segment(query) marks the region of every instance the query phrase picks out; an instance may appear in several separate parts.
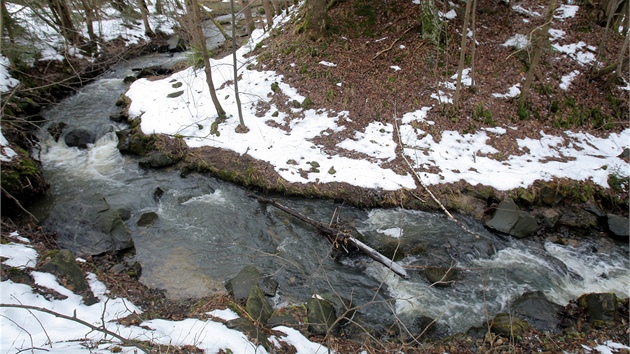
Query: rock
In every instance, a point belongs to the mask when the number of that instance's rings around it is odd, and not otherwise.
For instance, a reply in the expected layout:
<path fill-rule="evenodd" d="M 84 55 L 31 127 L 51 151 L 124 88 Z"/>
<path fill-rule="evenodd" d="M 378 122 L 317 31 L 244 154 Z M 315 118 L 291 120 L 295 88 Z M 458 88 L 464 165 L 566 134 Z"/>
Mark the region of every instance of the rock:
<path fill-rule="evenodd" d="M 133 241 L 129 231 L 116 210 L 111 208 L 102 195 L 96 194 L 94 195 L 86 195 L 71 201 L 57 204 L 44 223 L 44 227 L 48 232 L 57 232 L 57 242 L 60 248 L 68 249 L 79 255 L 96 255 L 111 251 L 116 251 L 133 247 Z"/>
<path fill-rule="evenodd" d="M 263 330 L 258 328 L 252 321 L 246 318 L 238 318 L 227 321 L 226 326 L 228 328 L 237 330 L 245 334 L 256 343 L 261 345 L 271 353 L 271 344 L 268 339 L 265 335 Z"/>
<path fill-rule="evenodd" d="M 516 316 L 505 313 L 500 313 L 495 316 L 491 323 L 491 327 L 490 329 L 492 333 L 503 336 L 508 338 L 512 338 L 521 337 L 526 329 L 528 329 L 529 325 L 528 322 Z"/>
<path fill-rule="evenodd" d="M 543 293 L 539 291 L 524 293 L 522 296 L 512 303 L 511 308 L 513 313 L 521 317 L 540 331 L 556 332 L 560 323 L 560 315 L 563 311 L 563 307 L 548 301 Z"/>
<path fill-rule="evenodd" d="M 500 203 L 492 219 L 486 222 L 486 226 L 490 228 L 513 236 L 518 238 L 522 238 L 530 235 L 536 231 L 538 227 L 538 225 L 535 218 L 527 212 L 521 211 L 511 198 L 508 198 Z"/>
<path fill-rule="evenodd" d="M 405 253 L 402 246 L 399 241 L 392 240 L 394 241 L 388 241 L 378 248 L 378 252 L 382 254 L 389 259 L 395 261 L 399 261 L 405 258 Z"/>
<path fill-rule="evenodd" d="M 300 318 L 304 318 L 306 315 L 304 306 L 292 306 L 290 307 L 286 307 L 276 310 L 272 315 L 267 322 L 267 325 L 270 327 L 280 326 L 280 325 L 289 327 L 294 328 L 299 328 L 301 324 Z"/>
<path fill-rule="evenodd" d="M 139 165 L 144 168 L 158 168 L 170 166 L 175 164 L 181 160 L 182 156 L 174 156 L 165 152 L 161 151 L 152 151 L 145 157 L 139 161 Z"/>
<path fill-rule="evenodd" d="M 598 226 L 598 221 L 596 216 L 589 212 L 585 210 L 579 209 L 565 209 L 559 221 L 559 225 L 567 227 L 576 231 L 590 232 L 594 228 Z"/>
<path fill-rule="evenodd" d="M 557 188 L 551 186 L 545 185 L 539 190 L 539 200 L 544 204 L 552 207 L 557 205 L 564 198 L 562 194 L 559 193 Z"/>
<path fill-rule="evenodd" d="M 279 284 L 276 280 L 271 278 L 272 277 L 262 277 L 259 282 L 258 285 L 260 289 L 267 296 L 272 297 L 276 295 L 277 288 Z"/>
<path fill-rule="evenodd" d="M 25 269 L 21 269 L 16 267 L 8 267 L 3 265 L 0 269 L 0 280 L 3 281 L 10 280 L 15 283 L 19 283 L 31 285 L 35 284 L 35 280 Z"/>
<path fill-rule="evenodd" d="M 252 288 L 257 285 L 260 280 L 262 275 L 255 266 L 247 265 L 232 279 L 227 282 L 226 285 L 227 290 L 231 293 L 235 301 L 239 302 L 243 301 L 247 299 Z"/>
<path fill-rule="evenodd" d="M 155 137 L 151 135 L 144 135 L 139 128 L 131 128 L 118 131 L 116 133 L 118 140 L 117 147 L 121 153 L 128 153 L 140 156 L 143 156 L 146 152 L 155 149 Z"/>
<path fill-rule="evenodd" d="M 589 293 L 579 297 L 577 302 L 579 306 L 588 316 L 588 323 L 595 324 L 599 321 L 607 322 L 615 320 L 617 312 L 617 296 L 613 293 Z"/>
<path fill-rule="evenodd" d="M 41 271 L 54 274 L 59 278 L 64 280 L 59 282 L 73 292 L 84 296 L 84 301 L 87 305 L 91 305 L 99 301 L 94 296 L 85 278 L 81 269 L 76 261 L 75 257 L 70 250 L 61 250 L 57 251 L 53 251 L 39 268 Z"/>
<path fill-rule="evenodd" d="M 327 335 L 336 331 L 336 327 L 335 322 L 337 318 L 334 306 L 329 302 L 325 300 L 317 298 L 310 298 L 307 302 L 306 306 L 307 310 L 308 326 L 308 331 L 314 335 Z"/>
<path fill-rule="evenodd" d="M 542 213 L 543 223 L 544 227 L 550 230 L 554 230 L 557 226 L 560 219 L 562 215 L 557 209 L 549 208 L 551 209 L 545 209 Z"/>
<path fill-rule="evenodd" d="M 120 217 L 123 221 L 126 221 L 130 219 L 132 214 L 131 209 L 127 208 L 119 208 L 117 211 Z"/>
<path fill-rule="evenodd" d="M 109 272 L 113 274 L 119 274 L 125 271 L 126 267 L 125 265 L 121 263 L 117 263 L 109 269 Z"/>
<path fill-rule="evenodd" d="M 453 285 L 457 278 L 457 274 L 456 270 L 452 268 L 442 267 L 432 267 L 424 270 L 424 274 L 428 281 L 438 287 L 447 287 Z"/>
<path fill-rule="evenodd" d="M 148 212 L 142 214 L 136 224 L 137 226 L 142 227 L 147 227 L 152 226 L 159 217 L 157 213 L 153 212 Z"/>
<path fill-rule="evenodd" d="M 618 157 L 626 161 L 630 159 L 630 150 L 629 148 L 625 148 L 622 153 L 617 156 Z"/>
<path fill-rule="evenodd" d="M 76 147 L 86 149 L 88 144 L 92 144 L 95 142 L 95 138 L 94 134 L 90 131 L 86 129 L 82 128 L 78 128 L 70 131 L 65 135 L 64 140 L 65 144 L 70 147 Z"/>
<path fill-rule="evenodd" d="M 273 310 L 264 294 L 257 284 L 251 288 L 248 296 L 246 304 L 246 309 L 249 315 L 255 320 L 265 325 L 272 314 Z"/>
<path fill-rule="evenodd" d="M 625 240 L 627 243 L 630 233 L 629 227 L 630 229 L 629 219 L 627 218 L 612 214 L 607 214 L 607 228 L 616 238 Z"/>
<path fill-rule="evenodd" d="M 182 89 L 181 91 L 177 91 L 167 94 L 166 98 L 176 98 L 183 95 L 184 93 L 184 92 Z"/>

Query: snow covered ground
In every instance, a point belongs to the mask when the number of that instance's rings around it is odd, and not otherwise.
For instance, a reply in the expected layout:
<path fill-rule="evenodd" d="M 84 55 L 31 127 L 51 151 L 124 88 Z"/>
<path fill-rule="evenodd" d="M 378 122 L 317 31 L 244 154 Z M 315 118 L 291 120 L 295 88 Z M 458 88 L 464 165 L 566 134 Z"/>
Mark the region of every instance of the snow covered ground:
<path fill-rule="evenodd" d="M 610 134 L 607 138 L 599 138 L 583 132 L 566 132 L 564 136 L 552 136 L 540 130 L 538 139 L 517 139 L 519 154 L 499 160 L 490 155 L 500 153 L 487 142 L 492 135 L 501 135 L 516 127 L 486 128 L 472 134 L 461 134 L 456 131 L 443 131 L 439 137 L 428 134 L 423 128 L 435 123 L 426 119 L 430 106 L 400 116 L 398 131 L 392 124 L 371 124 L 362 132 L 356 132 L 354 137 L 337 144 L 340 149 L 368 154 L 374 162 L 329 154 L 319 145 L 313 144 L 311 140 L 345 128 L 341 122 L 353 120 L 348 112 L 333 112 L 325 110 L 302 109 L 304 117 L 288 124 L 284 121 L 285 115 L 274 106 L 262 117 L 256 115 L 258 101 L 268 101 L 272 93 L 272 83 L 276 83 L 289 100 L 302 101 L 306 98 L 282 80 L 283 76 L 271 71 L 247 70 L 247 66 L 257 59 L 243 57 L 269 34 L 258 29 L 237 53 L 241 78 L 239 82 L 244 120 L 250 131 L 245 134 L 234 133 L 239 123 L 233 85 L 224 83 L 233 79 L 231 56 L 212 61 L 214 81 L 219 99 L 230 119 L 219 125 L 220 136 L 210 135 L 210 128 L 216 117 L 203 72 L 187 69 L 160 80 L 152 81 L 143 78 L 133 83 L 127 94 L 132 101 L 129 111 L 131 117 L 142 117 L 141 127 L 144 133 L 160 133 L 182 136 L 191 147 L 212 146 L 232 150 L 270 163 L 281 176 L 290 182 L 302 183 L 315 182 L 344 182 L 362 187 L 389 190 L 417 187 L 411 175 L 399 175 L 380 165 L 394 158 L 399 133 L 405 154 L 419 171 L 437 170 L 441 172 L 419 174 L 425 184 L 430 185 L 465 180 L 473 185 L 481 184 L 504 190 L 530 186 L 535 180 L 550 180 L 555 177 L 582 180 L 590 179 L 606 188 L 608 175 L 614 173 L 625 176 L 629 173 L 629 164 L 617 156 L 630 145 L 630 130 Z M 582 64 L 591 61 L 585 55 L 583 43 L 555 45 L 557 49 Z M 431 95 L 440 103 L 450 103 L 455 86 L 455 77 L 438 85 L 443 89 Z M 495 93 L 496 99 L 518 96 L 520 81 L 505 89 L 506 93 Z M 555 15 L 560 20 L 574 15 L 577 8 L 565 7 Z M 575 71 L 563 78 L 563 87 L 567 87 L 580 72 Z M 551 33 L 556 41 L 562 38 L 562 31 L 556 30 Z M 183 94 L 175 98 L 167 98 L 167 94 L 182 90 Z M 313 162 L 317 162 L 319 172 L 299 173 L 311 170 Z M 275 27 L 288 20 L 288 16 L 276 19 Z M 471 84 L 465 69 L 462 83 Z M 335 62 L 325 62 L 320 64 L 335 68 Z M 175 90 L 176 83 L 184 84 Z"/>
<path fill-rule="evenodd" d="M 38 286 L 54 290 L 68 298 L 59 300 L 44 296 L 31 286 L 6 280 L 0 283 L 0 304 L 27 305 L 47 309 L 66 316 L 75 317 L 96 327 L 103 328 L 129 340 L 146 341 L 159 344 L 179 346 L 190 345 L 203 349 L 207 353 L 229 352 L 247 354 L 266 354 L 267 350 L 253 343 L 242 333 L 232 329 L 217 321 L 192 319 L 173 321 L 158 319 L 143 322 L 137 326 L 126 326 L 116 323 L 116 319 L 125 317 L 134 313 L 139 314 L 143 311 L 126 298 L 109 298 L 105 285 L 97 280 L 96 274 L 88 274 L 87 279 L 94 294 L 100 302 L 89 306 L 82 302 L 82 297 L 59 284 L 53 274 L 29 270 Z M 2 306 L 0 310 L 0 353 L 36 352 L 57 353 L 61 354 L 107 352 L 138 353 L 138 347 L 126 346 L 110 335 L 95 331 L 80 323 L 35 310 L 31 310 Z M 28 240 L 13 232 L 17 242 L 0 245 L 0 255 L 3 259 L 2 267 L 31 268 L 37 264 L 37 252 L 28 244 Z M 271 337 L 271 342 L 278 346 L 283 342 L 293 345 L 302 354 L 328 353 L 328 349 L 320 344 L 311 342 L 298 331 L 286 327 L 281 326 L 273 328 L 287 335 Z M 209 312 L 208 315 L 225 320 L 239 318 L 234 312 L 226 309 Z"/>

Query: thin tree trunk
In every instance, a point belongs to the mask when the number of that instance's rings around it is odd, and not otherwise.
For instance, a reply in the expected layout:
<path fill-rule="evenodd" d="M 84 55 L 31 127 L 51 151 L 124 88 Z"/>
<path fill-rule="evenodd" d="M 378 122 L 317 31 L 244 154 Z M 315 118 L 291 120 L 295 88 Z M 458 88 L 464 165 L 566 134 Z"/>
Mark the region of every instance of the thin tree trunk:
<path fill-rule="evenodd" d="M 223 26 L 213 17 L 212 13 L 204 9 L 202 9 L 215 26 L 217 27 L 225 39 L 227 41 L 232 39 L 226 32 Z"/>
<path fill-rule="evenodd" d="M 67 5 L 64 0 L 49 0 L 49 5 L 52 13 L 55 17 L 57 23 L 62 35 L 70 44 L 74 45 L 79 44 L 79 35 L 75 28 Z"/>
<path fill-rule="evenodd" d="M 206 77 L 206 82 L 208 86 L 212 101 L 216 109 L 219 120 L 225 120 L 226 114 L 221 105 L 216 94 L 216 91 L 213 83 L 211 66 L 205 38 L 202 31 L 200 20 L 200 16 L 199 7 L 195 0 L 186 0 L 185 2 L 188 14 L 191 19 L 191 32 L 192 30 L 193 43 L 196 43 L 202 55 L 204 64 L 204 70 Z"/>
<path fill-rule="evenodd" d="M 557 5 L 557 0 L 551 0 L 550 6 L 548 12 L 544 25 L 540 28 L 535 29 L 533 48 L 534 52 L 533 56 L 525 82 L 521 91 L 521 96 L 518 101 L 519 105 L 523 105 L 526 101 L 536 70 L 541 58 L 545 43 L 548 39 L 548 33 L 555 9 Z"/>
<path fill-rule="evenodd" d="M 89 42 L 89 46 L 92 51 L 96 49 L 96 45 L 99 39 L 94 32 L 94 28 L 93 23 L 95 20 L 95 15 L 93 7 L 93 4 L 88 3 L 88 0 L 80 0 L 85 14 L 86 26 L 90 43 Z"/>
<path fill-rule="evenodd" d="M 273 7 L 270 0 L 262 0 L 263 7 L 265 12 L 267 24 L 266 28 L 270 31 L 273 25 L 273 18 L 274 16 Z"/>
<path fill-rule="evenodd" d="M 143 21 L 145 29 L 145 35 L 150 36 L 148 37 L 153 37 L 156 35 L 153 31 L 150 26 L 149 19 L 149 13 L 147 5 L 145 1 L 146 0 L 137 0 L 138 7 L 140 8 Z"/>
<path fill-rule="evenodd" d="M 10 16 L 8 11 L 4 0 L 0 0 L 1 7 L 0 11 L 3 13 L 1 13 L 0 22 L 1 20 L 0 28 L 3 32 L 2 33 L 2 38 L 6 35 L 11 43 L 14 43 L 14 34 L 13 29 L 16 25 L 15 20 Z"/>
<path fill-rule="evenodd" d="M 234 84 L 235 96 L 237 107 L 239 119 L 239 127 L 238 125 L 235 131 L 238 133 L 247 133 L 249 130 L 245 124 L 243 117 L 241 104 L 238 87 L 238 71 L 236 55 L 237 47 L 235 28 L 236 26 L 232 25 L 232 34 L 233 46 L 232 50 L 233 62 Z M 231 3 L 232 22 L 235 23 L 236 18 L 235 17 L 234 0 L 230 0 L 230 5 Z"/>
<path fill-rule="evenodd" d="M 470 18 L 471 7 L 473 0 L 467 0 L 466 8 L 465 11 L 464 22 L 462 30 L 462 38 L 460 47 L 460 57 L 458 67 L 457 80 L 456 85 L 456 89 L 453 100 L 454 105 L 457 109 L 459 106 L 459 102 L 461 87 L 462 75 L 465 63 L 465 57 L 467 38 L 468 29 L 468 25 Z"/>
<path fill-rule="evenodd" d="M 476 84 L 475 65 L 476 42 L 476 14 L 477 0 L 473 0 L 472 11 L 472 21 L 471 25 L 472 29 L 472 35 L 471 58 L 471 88 L 474 88 Z"/>
<path fill-rule="evenodd" d="M 156 15 L 162 15 L 163 13 L 163 7 L 162 0 L 156 0 L 155 7 L 155 11 Z"/>
<path fill-rule="evenodd" d="M 624 68 L 624 62 L 625 54 L 627 50 L 629 42 L 630 36 L 630 31 L 627 32 L 621 49 L 618 55 L 616 69 L 612 76 L 607 80 L 604 86 L 606 88 L 613 84 L 617 79 L 621 77 L 622 72 Z"/>
<path fill-rule="evenodd" d="M 251 35 L 252 31 L 255 29 L 255 25 L 254 25 L 251 7 L 249 1 L 250 0 L 241 0 L 243 7 L 243 11 L 242 9 L 245 18 L 246 26 L 246 30 L 248 35 Z M 236 25 L 234 21 L 233 26 L 235 26 Z"/>

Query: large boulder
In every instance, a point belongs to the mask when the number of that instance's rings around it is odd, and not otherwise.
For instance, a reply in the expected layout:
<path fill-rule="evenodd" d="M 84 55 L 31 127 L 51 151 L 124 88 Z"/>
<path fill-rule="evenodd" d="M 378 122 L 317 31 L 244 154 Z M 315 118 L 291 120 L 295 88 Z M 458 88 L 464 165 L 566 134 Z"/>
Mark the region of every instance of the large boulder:
<path fill-rule="evenodd" d="M 589 323 L 596 325 L 615 320 L 617 316 L 617 296 L 613 293 L 589 293 L 578 298 L 578 304 L 581 310 L 583 310 L 588 316 Z"/>
<path fill-rule="evenodd" d="M 563 311 L 563 307 L 549 301 L 542 292 L 538 291 L 524 293 L 522 296 L 512 303 L 511 308 L 513 313 L 526 320 L 540 331 L 545 331 L 554 332 L 558 330 L 561 318 L 560 315 Z"/>
<path fill-rule="evenodd" d="M 629 219 L 624 217 L 612 214 L 608 214 L 606 219 L 607 223 L 607 228 L 612 235 L 616 238 L 623 241 L 628 242 L 630 233 L 630 226 Z"/>
<path fill-rule="evenodd" d="M 500 203 L 492 219 L 486 222 L 486 226 L 497 231 L 511 235 L 517 238 L 521 238 L 526 237 L 534 233 L 538 229 L 538 225 L 536 219 L 528 213 L 520 210 L 512 199 L 508 198 Z"/>
<path fill-rule="evenodd" d="M 133 247 L 133 242 L 130 232 L 123 222 L 117 210 L 111 208 L 102 195 L 97 194 L 93 195 L 86 195 L 80 198 L 58 204 L 44 223 L 44 227 L 48 231 L 57 233 L 57 242 L 60 248 L 67 249 L 78 255 L 96 255 L 111 251 L 117 251 Z"/>
<path fill-rule="evenodd" d="M 65 144 L 70 147 L 76 147 L 84 149 L 87 148 L 88 144 L 94 144 L 96 138 L 94 134 L 90 131 L 84 128 L 78 128 L 70 131 L 65 135 L 64 140 Z"/>

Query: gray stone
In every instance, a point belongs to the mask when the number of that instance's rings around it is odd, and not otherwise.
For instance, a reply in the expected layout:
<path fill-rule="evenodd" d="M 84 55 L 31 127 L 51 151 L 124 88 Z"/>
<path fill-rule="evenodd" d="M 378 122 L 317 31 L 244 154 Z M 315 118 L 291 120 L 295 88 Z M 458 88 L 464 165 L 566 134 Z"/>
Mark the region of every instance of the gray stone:
<path fill-rule="evenodd" d="M 618 157 L 625 160 L 630 159 L 630 150 L 629 148 L 625 148 L 623 151 Z"/>
<path fill-rule="evenodd" d="M 543 221 L 543 225 L 548 229 L 553 230 L 556 228 L 561 217 L 561 213 L 556 209 L 547 209 L 542 212 Z"/>
<path fill-rule="evenodd" d="M 325 300 L 317 298 L 312 298 L 307 301 L 306 308 L 307 306 L 308 330 L 311 334 L 318 335 L 325 335 L 336 332 L 335 323 L 337 318 L 334 306 L 329 302 Z"/>
<path fill-rule="evenodd" d="M 248 298 L 251 288 L 257 285 L 262 275 L 255 266 L 247 265 L 232 279 L 227 282 L 226 285 L 227 290 L 232 294 L 234 299 L 238 302 L 244 301 Z"/>
<path fill-rule="evenodd" d="M 51 273 L 64 280 L 62 283 L 67 288 L 77 294 L 84 295 L 84 301 L 87 305 L 91 305 L 99 301 L 94 296 L 86 280 L 85 279 L 82 271 L 78 264 L 74 255 L 70 250 L 60 250 L 54 252 L 51 257 L 45 260 L 43 264 L 39 267 L 40 271 Z"/>
<path fill-rule="evenodd" d="M 540 331 L 547 331 L 554 332 L 559 330 L 560 316 L 563 310 L 562 306 L 553 303 L 547 300 L 544 294 L 539 291 L 525 293 L 511 305 L 512 312 L 526 320 Z"/>
<path fill-rule="evenodd" d="M 168 39 L 167 42 L 168 47 L 168 51 L 172 53 L 177 52 L 182 52 L 186 51 L 186 42 L 178 35 L 174 35 Z"/>
<path fill-rule="evenodd" d="M 133 247 L 133 241 L 129 231 L 118 214 L 117 210 L 111 208 L 103 196 L 98 194 L 86 195 L 64 203 L 58 203 L 44 223 L 44 227 L 47 231 L 57 233 L 57 242 L 60 248 L 67 249 L 78 255 L 96 255 L 111 251 L 116 251 Z"/>
<path fill-rule="evenodd" d="M 268 296 L 272 297 L 276 295 L 276 292 L 279 284 L 276 280 L 269 277 L 265 277 L 261 278 L 258 284 L 259 287 L 266 296 Z"/>
<path fill-rule="evenodd" d="M 78 128 L 70 131 L 65 135 L 64 140 L 67 146 L 72 147 L 76 147 L 86 149 L 88 144 L 92 144 L 95 142 L 95 138 L 94 134 L 90 131 L 86 129 L 82 128 Z"/>
<path fill-rule="evenodd" d="M 629 218 L 627 218 L 612 214 L 607 214 L 607 225 L 608 229 L 613 235 L 623 239 L 624 237 L 627 242 L 630 232 Z"/>
<path fill-rule="evenodd" d="M 162 151 L 153 151 L 149 153 L 144 158 L 139 161 L 139 166 L 146 168 L 158 168 L 170 166 L 175 164 L 181 160 L 182 156 L 175 156 Z"/>
<path fill-rule="evenodd" d="M 257 285 L 256 285 L 251 288 L 246 304 L 246 309 L 250 316 L 255 320 L 265 325 L 271 316 L 273 312 L 272 308 L 264 294 Z"/>
<path fill-rule="evenodd" d="M 490 228 L 513 236 L 518 238 L 522 238 L 530 235 L 536 231 L 538 227 L 538 225 L 535 218 L 527 212 L 521 211 L 512 199 L 508 198 L 500 203 L 492 219 L 486 222 L 486 226 Z"/>
<path fill-rule="evenodd" d="M 247 335 L 248 337 L 264 347 L 266 349 L 271 352 L 271 344 L 265 334 L 263 330 L 258 328 L 252 321 L 246 318 L 238 318 L 227 321 L 226 326 L 228 328 L 237 330 Z"/>
<path fill-rule="evenodd" d="M 578 304 L 583 311 L 587 312 L 589 323 L 596 323 L 596 321 L 615 321 L 617 310 L 617 296 L 613 293 L 590 293 L 580 296 L 578 299 Z"/>

